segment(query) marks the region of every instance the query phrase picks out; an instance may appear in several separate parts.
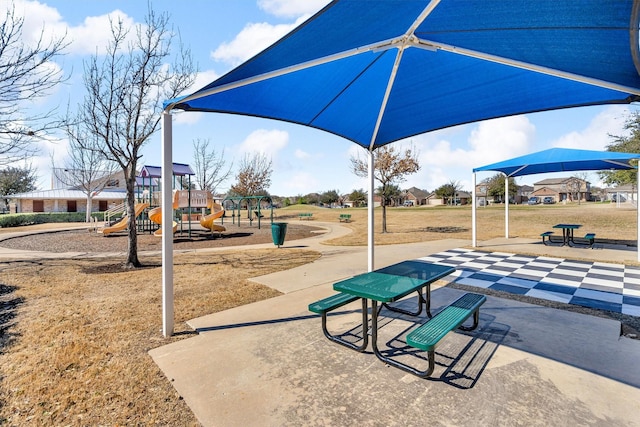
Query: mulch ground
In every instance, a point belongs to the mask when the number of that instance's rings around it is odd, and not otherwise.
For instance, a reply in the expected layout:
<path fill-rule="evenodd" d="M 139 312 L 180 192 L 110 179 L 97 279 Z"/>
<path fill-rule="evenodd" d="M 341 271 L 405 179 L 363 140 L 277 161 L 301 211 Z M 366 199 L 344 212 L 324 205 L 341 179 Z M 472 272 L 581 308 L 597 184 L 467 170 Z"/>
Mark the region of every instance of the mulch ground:
<path fill-rule="evenodd" d="M 43 251 L 56 253 L 71 252 L 88 252 L 92 253 L 111 252 L 126 252 L 128 243 L 127 233 L 117 233 L 105 236 L 94 231 L 85 229 L 70 231 L 56 231 L 11 238 L 0 241 L 0 246 L 12 249 L 23 250 Z M 221 233 L 213 233 L 194 227 L 190 236 L 187 227 L 182 232 L 178 230 L 174 237 L 174 250 L 182 250 L 223 247 L 269 243 L 273 242 L 270 224 L 262 224 L 260 228 L 255 225 L 242 224 L 240 226 L 224 223 L 226 231 Z M 285 238 L 285 242 L 316 236 L 322 228 L 294 223 L 288 223 Z M 138 232 L 138 251 L 160 251 L 162 246 L 161 239 L 148 232 Z"/>

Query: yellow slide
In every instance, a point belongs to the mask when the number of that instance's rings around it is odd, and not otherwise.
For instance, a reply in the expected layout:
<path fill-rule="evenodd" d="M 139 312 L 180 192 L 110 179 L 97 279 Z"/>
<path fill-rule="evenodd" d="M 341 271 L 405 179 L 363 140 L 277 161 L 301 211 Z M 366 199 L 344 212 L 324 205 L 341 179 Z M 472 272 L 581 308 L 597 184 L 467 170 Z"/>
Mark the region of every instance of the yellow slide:
<path fill-rule="evenodd" d="M 157 207 L 150 210 L 148 216 L 151 221 L 162 226 L 162 207 Z M 174 190 L 173 207 L 174 209 L 178 208 L 178 192 Z M 154 232 L 154 236 L 161 237 L 162 235 L 162 227 Z M 172 225 L 174 234 L 177 231 L 178 223 L 174 220 Z"/>
<path fill-rule="evenodd" d="M 219 203 L 212 202 L 210 206 L 212 213 L 203 217 L 200 221 L 200 225 L 205 228 L 213 232 L 221 232 L 226 231 L 226 228 L 222 226 L 214 224 L 214 220 L 219 218 L 224 215 L 224 209 Z"/>
<path fill-rule="evenodd" d="M 129 222 L 128 216 L 124 216 L 120 221 L 112 226 L 101 228 L 98 232 L 104 234 L 102 235 L 107 235 L 111 233 L 123 231 L 127 229 Z M 149 207 L 149 203 L 137 203 L 134 207 L 135 214 L 136 219 L 145 209 Z"/>

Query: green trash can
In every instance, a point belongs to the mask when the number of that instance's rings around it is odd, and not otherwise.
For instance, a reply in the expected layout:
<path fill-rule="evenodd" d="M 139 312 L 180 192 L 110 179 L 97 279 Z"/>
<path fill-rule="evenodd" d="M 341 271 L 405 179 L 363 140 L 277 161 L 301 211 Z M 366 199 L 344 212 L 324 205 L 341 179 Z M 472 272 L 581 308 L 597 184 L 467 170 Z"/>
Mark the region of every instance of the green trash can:
<path fill-rule="evenodd" d="M 272 229 L 272 233 L 273 243 L 279 247 L 284 243 L 287 227 L 287 223 L 272 223 L 271 225 Z"/>

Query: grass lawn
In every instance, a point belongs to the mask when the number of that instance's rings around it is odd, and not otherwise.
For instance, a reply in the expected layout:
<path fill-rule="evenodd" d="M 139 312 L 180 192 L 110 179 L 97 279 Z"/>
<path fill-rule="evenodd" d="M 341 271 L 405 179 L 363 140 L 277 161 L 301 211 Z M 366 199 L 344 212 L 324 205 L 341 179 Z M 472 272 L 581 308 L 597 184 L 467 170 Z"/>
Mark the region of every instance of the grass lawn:
<path fill-rule="evenodd" d="M 318 253 L 306 250 L 273 248 L 268 250 L 230 251 L 211 254 L 185 254 L 175 256 L 175 300 L 176 336 L 166 339 L 161 336 L 161 271 L 159 258 L 142 258 L 145 269 L 123 271 L 118 264 L 123 260 L 85 259 L 0 262 L 0 425 L 198 425 L 192 413 L 148 355 L 149 349 L 192 336 L 184 322 L 189 319 L 279 295 L 274 289 L 248 282 L 248 278 L 305 264 L 318 258 Z M 548 206 L 511 206 L 510 235 L 534 238 L 557 222 L 583 223 L 583 230 L 597 233 L 598 238 L 636 240 L 636 210 L 607 204 L 560 205 Z M 456 238 L 471 239 L 471 211 L 468 206 L 455 207 L 428 207 L 390 208 L 387 213 L 388 233 L 380 234 L 381 210 L 376 208 L 376 245 Z M 277 220 L 298 221 L 298 212 L 311 212 L 315 221 L 337 222 L 340 214 L 352 214 L 351 222 L 341 224 L 353 229 L 353 233 L 330 242 L 335 245 L 366 245 L 367 209 L 327 209 L 305 206 L 295 206 L 277 210 Z M 478 240 L 504 236 L 504 208 L 500 206 L 478 209 Z"/>
<path fill-rule="evenodd" d="M 509 205 L 509 225 L 510 237 L 524 237 L 538 239 L 541 232 L 552 230 L 553 224 L 564 223 L 577 223 L 583 226 L 580 231 L 597 233 L 596 239 L 632 240 L 634 244 L 637 237 L 637 224 L 636 209 L 631 205 L 619 208 L 610 203 L 576 203 L 565 205 L 561 204 L 547 205 Z M 385 244 L 406 243 L 454 238 L 471 239 L 471 208 L 467 206 L 438 206 L 436 207 L 399 207 L 387 208 L 387 233 L 381 234 L 382 212 L 381 208 L 376 208 L 374 216 L 375 226 L 375 244 Z M 367 227 L 367 208 L 331 209 L 300 205 L 278 210 L 278 215 L 297 222 L 296 212 L 311 212 L 315 220 L 337 222 L 340 214 L 352 214 L 351 222 L 342 224 L 352 228 L 355 232 L 339 239 L 331 240 L 329 244 L 342 245 L 366 245 Z M 478 208 L 477 213 L 477 238 L 481 241 L 505 236 L 505 221 L 504 204 Z"/>

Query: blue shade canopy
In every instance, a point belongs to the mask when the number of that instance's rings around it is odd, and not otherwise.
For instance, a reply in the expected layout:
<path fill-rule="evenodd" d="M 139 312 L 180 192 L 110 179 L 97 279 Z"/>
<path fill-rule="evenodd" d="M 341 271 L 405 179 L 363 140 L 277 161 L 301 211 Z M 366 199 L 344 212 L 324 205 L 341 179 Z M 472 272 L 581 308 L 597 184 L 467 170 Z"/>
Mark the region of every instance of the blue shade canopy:
<path fill-rule="evenodd" d="M 276 119 L 325 130 L 371 149 L 400 139 L 451 126 L 505 116 L 569 107 L 638 101 L 640 93 L 638 30 L 638 3 L 633 0 L 523 0 L 495 1 L 445 0 L 336 0 L 266 50 L 191 95 L 165 102 L 165 109 L 229 113 Z"/>
<path fill-rule="evenodd" d="M 558 148 L 554 148 L 481 167 L 474 168 L 473 172 L 488 171 L 499 171 L 510 177 L 516 177 L 526 175 L 557 172 L 584 171 L 589 170 L 632 169 L 636 168 L 629 161 L 640 159 L 640 154 L 616 152 L 582 150 Z"/>

